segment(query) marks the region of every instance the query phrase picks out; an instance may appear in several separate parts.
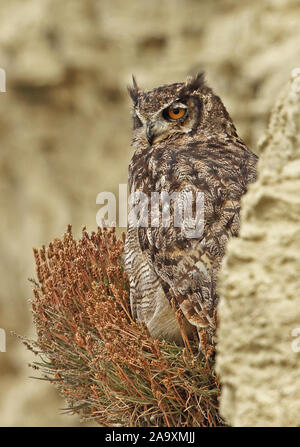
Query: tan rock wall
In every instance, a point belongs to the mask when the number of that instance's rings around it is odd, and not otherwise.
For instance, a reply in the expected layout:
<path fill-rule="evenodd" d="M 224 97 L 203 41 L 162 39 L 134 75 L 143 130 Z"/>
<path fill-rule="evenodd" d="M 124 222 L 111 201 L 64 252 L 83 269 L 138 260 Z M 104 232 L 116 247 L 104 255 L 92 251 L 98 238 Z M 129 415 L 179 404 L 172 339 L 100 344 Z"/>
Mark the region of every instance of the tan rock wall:
<path fill-rule="evenodd" d="M 269 129 L 259 145 L 260 159 L 258 166 L 259 177 L 257 182 L 252 185 L 243 201 L 241 230 L 240 237 L 230 242 L 224 262 L 220 284 L 221 299 L 219 308 L 220 326 L 218 333 L 219 338 L 217 364 L 223 386 L 221 405 L 221 411 L 227 422 L 235 426 L 300 426 L 300 378 L 299 374 L 300 356 L 300 224 L 300 68 L 292 71 L 290 84 L 282 92 L 272 112 Z"/>

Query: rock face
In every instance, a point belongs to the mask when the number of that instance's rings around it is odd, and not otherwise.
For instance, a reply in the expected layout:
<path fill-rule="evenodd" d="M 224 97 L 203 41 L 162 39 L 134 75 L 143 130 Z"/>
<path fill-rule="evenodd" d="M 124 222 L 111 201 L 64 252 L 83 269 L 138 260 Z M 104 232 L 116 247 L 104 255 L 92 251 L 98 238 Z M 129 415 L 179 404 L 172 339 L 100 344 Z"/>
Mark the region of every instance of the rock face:
<path fill-rule="evenodd" d="M 300 308 L 299 304 L 300 284 L 300 81 L 300 69 L 293 69 L 288 87 L 281 93 L 272 112 L 268 131 L 259 144 L 260 160 L 258 166 L 259 177 L 257 182 L 251 186 L 243 201 L 242 208 L 242 221 L 240 237 L 230 242 L 223 266 L 220 282 L 220 292 L 221 296 L 219 310 L 220 321 L 217 366 L 223 385 L 221 404 L 221 412 L 231 426 L 300 426 L 300 383 L 299 376 L 300 346 Z"/>

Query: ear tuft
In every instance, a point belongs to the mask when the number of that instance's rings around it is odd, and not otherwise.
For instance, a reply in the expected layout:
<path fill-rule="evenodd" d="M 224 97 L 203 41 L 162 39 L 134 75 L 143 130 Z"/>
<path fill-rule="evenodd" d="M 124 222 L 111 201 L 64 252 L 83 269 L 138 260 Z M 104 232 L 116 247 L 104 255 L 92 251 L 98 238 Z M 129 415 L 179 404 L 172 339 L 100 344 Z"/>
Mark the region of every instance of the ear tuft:
<path fill-rule="evenodd" d="M 140 91 L 135 78 L 133 74 L 132 77 L 132 81 L 133 85 L 132 86 L 128 86 L 128 91 L 130 96 L 132 100 L 135 105 L 137 104 Z"/>
<path fill-rule="evenodd" d="M 201 72 L 196 75 L 197 76 L 192 76 L 188 77 L 185 84 L 187 88 L 190 92 L 192 92 L 199 89 L 200 87 L 204 86 L 205 82 L 205 76 L 204 72 Z"/>

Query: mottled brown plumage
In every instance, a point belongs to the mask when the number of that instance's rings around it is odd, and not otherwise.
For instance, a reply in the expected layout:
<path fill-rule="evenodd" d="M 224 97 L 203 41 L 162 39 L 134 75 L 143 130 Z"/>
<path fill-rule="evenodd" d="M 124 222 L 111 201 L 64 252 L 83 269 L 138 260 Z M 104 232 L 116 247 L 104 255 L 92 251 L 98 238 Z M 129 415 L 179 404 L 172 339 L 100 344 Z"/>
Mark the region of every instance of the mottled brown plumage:
<path fill-rule="evenodd" d="M 173 225 L 174 205 L 170 207 L 171 218 L 169 227 L 155 226 L 149 220 L 147 227 L 137 227 L 129 216 L 125 253 L 125 263 L 130 281 L 131 309 L 134 317 L 145 322 L 153 336 L 181 342 L 181 337 L 174 312 L 169 304 L 172 298 L 184 314 L 187 333 L 191 332 L 193 326 L 205 329 L 210 337 L 214 335 L 216 324 L 215 312 L 218 300 L 216 289 L 218 273 L 228 239 L 238 235 L 241 196 L 246 192 L 248 183 L 255 181 L 257 157 L 251 152 L 237 135 L 235 127 L 219 97 L 205 84 L 203 74 L 199 75 L 184 82 L 161 86 L 149 92 L 140 91 L 135 81 L 129 90 L 133 103 L 133 119 L 134 127 L 133 144 L 134 152 L 129 168 L 130 192 L 142 191 L 150 197 L 151 192 L 204 192 L 204 230 L 202 236 L 195 238 L 186 237 L 181 229 Z"/>

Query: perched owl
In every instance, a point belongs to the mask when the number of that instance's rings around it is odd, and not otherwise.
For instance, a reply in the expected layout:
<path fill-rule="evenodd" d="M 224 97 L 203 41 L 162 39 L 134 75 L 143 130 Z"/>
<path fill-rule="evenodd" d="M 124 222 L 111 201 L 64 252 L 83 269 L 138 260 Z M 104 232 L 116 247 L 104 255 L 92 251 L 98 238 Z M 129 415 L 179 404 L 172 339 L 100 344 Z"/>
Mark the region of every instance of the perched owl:
<path fill-rule="evenodd" d="M 133 103 L 133 143 L 134 153 L 129 166 L 129 181 L 131 197 L 139 193 L 149 198 L 146 211 L 151 209 L 151 194 L 156 193 L 180 193 L 181 199 L 188 191 L 195 197 L 197 193 L 203 193 L 203 222 L 201 234 L 191 237 L 178 226 L 174 225 L 175 206 L 169 205 L 169 225 L 162 225 L 161 220 L 150 220 L 151 211 L 141 225 L 134 213 L 129 213 L 125 252 L 125 267 L 129 276 L 131 310 L 134 318 L 145 322 L 152 336 L 182 343 L 182 338 L 171 299 L 183 311 L 186 334 L 191 334 L 194 328 L 205 331 L 212 340 L 216 327 L 216 309 L 218 298 L 216 288 L 219 269 L 229 237 L 238 235 L 241 196 L 247 191 L 247 185 L 256 179 L 257 156 L 249 150 L 237 134 L 236 129 L 220 98 L 207 86 L 202 73 L 184 82 L 162 86 L 146 92 L 139 89 L 135 79 L 129 90 Z M 131 211 L 137 204 L 134 198 L 131 202 Z M 163 207 L 162 199 L 159 194 L 159 210 Z"/>

